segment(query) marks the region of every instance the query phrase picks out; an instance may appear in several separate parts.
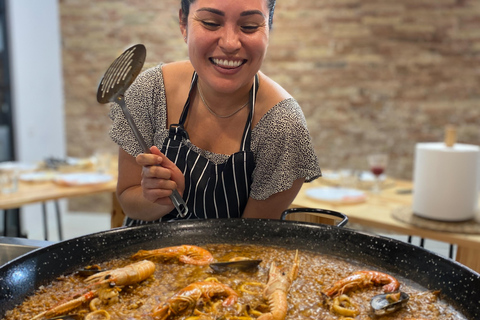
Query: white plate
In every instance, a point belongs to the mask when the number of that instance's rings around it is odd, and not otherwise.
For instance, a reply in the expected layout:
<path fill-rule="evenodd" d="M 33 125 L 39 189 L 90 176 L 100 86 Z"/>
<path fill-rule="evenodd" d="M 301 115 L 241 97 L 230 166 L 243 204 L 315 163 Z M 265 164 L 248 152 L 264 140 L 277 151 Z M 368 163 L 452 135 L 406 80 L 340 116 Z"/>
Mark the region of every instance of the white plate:
<path fill-rule="evenodd" d="M 306 190 L 306 195 L 311 198 L 317 200 L 328 202 L 341 203 L 358 203 L 366 201 L 366 194 L 360 190 L 344 188 L 328 187 L 318 187 L 316 188 L 311 188 Z"/>
<path fill-rule="evenodd" d="M 340 180 L 341 178 L 341 173 L 337 171 L 325 171 L 327 172 L 322 172 L 322 177 L 323 179 L 334 180 Z"/>
<path fill-rule="evenodd" d="M 19 178 L 20 178 L 21 181 L 30 182 L 41 182 L 52 181 L 58 174 L 59 173 L 51 172 L 30 172 L 32 173 L 27 173 L 21 174 Z"/>
<path fill-rule="evenodd" d="M 75 186 L 94 185 L 99 184 L 106 183 L 112 180 L 113 178 L 112 176 L 107 174 L 89 173 L 72 173 L 70 174 L 61 174 L 55 177 L 54 181 L 59 184 L 67 186 Z"/>
<path fill-rule="evenodd" d="M 13 169 L 22 172 L 35 170 L 38 166 L 34 164 L 24 163 L 13 161 L 7 161 L 5 162 L 0 162 L 0 170 L 11 170 Z"/>

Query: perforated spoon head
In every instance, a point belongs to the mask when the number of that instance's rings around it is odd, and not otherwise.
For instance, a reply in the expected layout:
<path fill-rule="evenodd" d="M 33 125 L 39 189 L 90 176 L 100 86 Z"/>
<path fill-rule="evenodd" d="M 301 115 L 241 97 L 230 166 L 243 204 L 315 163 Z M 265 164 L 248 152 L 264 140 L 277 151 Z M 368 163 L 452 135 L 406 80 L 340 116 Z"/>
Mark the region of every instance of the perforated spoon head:
<path fill-rule="evenodd" d="M 118 96 L 123 95 L 126 90 L 131 84 L 142 70 L 146 56 L 146 47 L 142 44 L 137 44 L 127 49 L 117 58 L 112 63 L 105 73 L 99 85 L 97 92 L 97 101 L 103 104 L 114 101 Z"/>
<path fill-rule="evenodd" d="M 371 300 L 371 306 L 375 314 L 380 316 L 392 313 L 402 308 L 406 305 L 409 300 L 409 296 L 407 293 L 399 291 L 399 292 L 383 294 L 378 295 L 374 296 Z"/>
<path fill-rule="evenodd" d="M 253 260 L 248 259 L 250 260 L 242 260 L 232 261 L 218 262 L 212 263 L 209 265 L 214 271 L 219 272 L 223 272 L 228 270 L 229 269 L 236 269 L 244 271 L 251 270 L 257 267 L 257 266 L 263 261 L 259 259 Z"/>

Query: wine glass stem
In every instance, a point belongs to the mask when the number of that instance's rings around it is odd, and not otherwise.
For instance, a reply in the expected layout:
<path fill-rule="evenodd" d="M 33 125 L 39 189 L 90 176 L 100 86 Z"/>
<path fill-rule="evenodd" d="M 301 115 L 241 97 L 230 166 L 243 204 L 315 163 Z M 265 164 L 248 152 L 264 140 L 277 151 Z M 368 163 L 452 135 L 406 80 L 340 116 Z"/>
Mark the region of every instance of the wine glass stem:
<path fill-rule="evenodd" d="M 375 194 L 379 194 L 380 192 L 380 184 L 379 177 L 377 176 L 375 176 L 374 184 L 373 185 L 372 192 Z"/>

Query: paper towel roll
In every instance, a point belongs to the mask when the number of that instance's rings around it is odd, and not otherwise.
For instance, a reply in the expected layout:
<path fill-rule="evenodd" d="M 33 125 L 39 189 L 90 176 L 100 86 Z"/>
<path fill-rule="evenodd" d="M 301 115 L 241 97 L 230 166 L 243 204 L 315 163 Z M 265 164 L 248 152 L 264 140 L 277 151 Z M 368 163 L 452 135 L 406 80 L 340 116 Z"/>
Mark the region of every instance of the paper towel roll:
<path fill-rule="evenodd" d="M 436 220 L 449 221 L 462 221 L 474 218 L 478 205 L 478 178 L 480 151 L 480 147 L 472 145 L 456 144 L 452 147 L 448 147 L 443 143 L 418 143 L 415 150 L 414 173 L 413 212 L 419 216 Z"/>

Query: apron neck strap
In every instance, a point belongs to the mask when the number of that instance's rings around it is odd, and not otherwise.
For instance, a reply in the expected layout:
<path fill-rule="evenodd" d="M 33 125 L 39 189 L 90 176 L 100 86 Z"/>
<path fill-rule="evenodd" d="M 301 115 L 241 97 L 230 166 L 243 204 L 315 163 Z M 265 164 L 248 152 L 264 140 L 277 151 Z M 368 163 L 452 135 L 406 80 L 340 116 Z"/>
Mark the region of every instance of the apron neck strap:
<path fill-rule="evenodd" d="M 259 79 L 256 73 L 252 87 L 249 93 L 249 99 L 250 111 L 246 122 L 242 139 L 241 147 L 241 151 L 250 150 L 251 133 L 252 123 L 255 107 L 256 98 L 259 86 Z M 191 97 L 194 87 L 196 87 L 198 79 L 198 74 L 194 71 L 191 82 L 188 96 L 186 101 L 182 112 L 178 124 L 172 124 L 170 127 L 170 135 L 174 134 L 174 135 L 181 131 L 188 140 L 188 134 L 184 128 L 184 126 L 190 105 Z"/>

